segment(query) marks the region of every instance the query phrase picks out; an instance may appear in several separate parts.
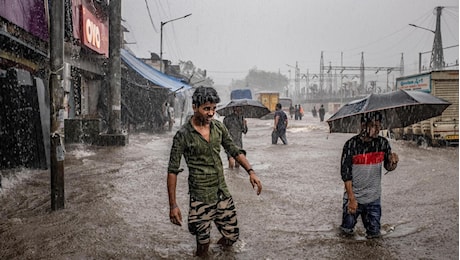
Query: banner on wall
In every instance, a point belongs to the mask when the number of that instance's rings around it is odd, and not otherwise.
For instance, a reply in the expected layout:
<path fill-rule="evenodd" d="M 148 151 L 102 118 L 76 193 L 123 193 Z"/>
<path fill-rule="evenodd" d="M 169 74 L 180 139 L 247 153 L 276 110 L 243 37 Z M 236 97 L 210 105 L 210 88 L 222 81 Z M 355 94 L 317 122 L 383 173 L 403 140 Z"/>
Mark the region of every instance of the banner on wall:
<path fill-rule="evenodd" d="M 109 46 L 108 42 L 109 36 L 108 27 L 103 23 L 93 14 L 86 8 L 82 4 L 81 8 L 82 8 L 81 24 L 82 22 L 81 32 L 81 36 L 82 44 L 100 54 L 104 54 L 108 58 Z"/>

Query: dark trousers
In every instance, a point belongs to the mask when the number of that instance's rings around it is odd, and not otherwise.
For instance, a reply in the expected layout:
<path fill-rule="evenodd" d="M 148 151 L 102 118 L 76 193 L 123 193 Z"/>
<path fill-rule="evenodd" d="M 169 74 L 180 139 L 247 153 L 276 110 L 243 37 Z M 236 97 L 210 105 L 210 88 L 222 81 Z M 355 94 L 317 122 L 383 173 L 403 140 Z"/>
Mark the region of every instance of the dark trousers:
<path fill-rule="evenodd" d="M 380 198 L 372 202 L 365 204 L 358 204 L 358 208 L 356 213 L 352 214 L 348 213 L 348 199 L 344 197 L 343 202 L 343 216 L 342 220 L 341 229 L 346 233 L 352 234 L 354 228 L 357 223 L 358 217 L 361 215 L 362 220 L 368 236 L 380 235 L 381 204 Z"/>
<path fill-rule="evenodd" d="M 278 140 L 279 137 L 283 143 L 283 144 L 287 145 L 288 143 L 286 136 L 286 130 L 281 130 L 283 131 L 273 131 L 272 134 L 272 144 L 277 144 Z"/>

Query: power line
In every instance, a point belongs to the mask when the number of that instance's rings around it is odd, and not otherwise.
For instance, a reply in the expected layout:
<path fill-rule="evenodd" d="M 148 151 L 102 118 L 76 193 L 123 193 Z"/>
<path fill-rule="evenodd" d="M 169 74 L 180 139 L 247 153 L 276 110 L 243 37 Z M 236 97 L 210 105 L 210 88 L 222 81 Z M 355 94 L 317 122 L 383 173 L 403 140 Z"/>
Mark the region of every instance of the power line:
<path fill-rule="evenodd" d="M 371 45 L 382 41 L 406 29 L 407 29 L 407 25 L 405 23 L 404 26 L 397 30 L 380 38 L 365 44 L 357 47 L 345 50 L 342 51 L 347 52 L 356 50 L 361 49 L 362 49 Z M 425 18 L 425 20 L 430 17 L 431 17 L 431 12 L 427 12 L 415 20 L 416 21 L 422 18 Z"/>
<path fill-rule="evenodd" d="M 147 0 L 145 0 L 145 2 L 147 10 L 150 20 L 152 26 L 155 32 L 158 33 L 158 32 L 157 28 L 156 28 L 152 18 L 148 3 L 147 4 Z"/>

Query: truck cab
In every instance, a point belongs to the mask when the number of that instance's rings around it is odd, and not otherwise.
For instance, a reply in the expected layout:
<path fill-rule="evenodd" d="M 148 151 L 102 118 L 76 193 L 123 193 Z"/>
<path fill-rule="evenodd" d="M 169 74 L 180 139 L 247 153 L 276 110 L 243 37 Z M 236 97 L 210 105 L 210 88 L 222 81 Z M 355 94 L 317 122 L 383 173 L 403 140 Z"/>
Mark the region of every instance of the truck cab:
<path fill-rule="evenodd" d="M 250 89 L 236 89 L 231 91 L 230 96 L 231 100 L 240 99 L 252 99 L 252 93 Z"/>
<path fill-rule="evenodd" d="M 288 115 L 290 114 L 290 107 L 293 106 L 293 102 L 291 98 L 287 97 L 279 97 L 279 102 L 282 106 L 282 110 Z"/>

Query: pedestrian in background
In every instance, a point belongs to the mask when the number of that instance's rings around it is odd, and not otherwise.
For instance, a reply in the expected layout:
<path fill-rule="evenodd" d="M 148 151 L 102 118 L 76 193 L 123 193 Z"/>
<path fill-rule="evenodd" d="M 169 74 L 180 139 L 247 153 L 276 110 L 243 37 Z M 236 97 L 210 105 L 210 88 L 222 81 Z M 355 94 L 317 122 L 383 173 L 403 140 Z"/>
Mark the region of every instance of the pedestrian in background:
<path fill-rule="evenodd" d="M 295 109 L 293 105 L 292 107 L 292 103 L 289 108 L 290 119 L 291 118 L 292 120 L 294 113 L 295 115 Z"/>
<path fill-rule="evenodd" d="M 172 128 L 175 122 L 175 116 L 174 107 L 169 104 L 168 109 L 168 119 L 169 117 L 168 126 L 168 131 L 172 131 Z"/>
<path fill-rule="evenodd" d="M 324 121 L 325 111 L 323 104 L 322 103 L 318 111 L 318 113 L 320 118 L 320 122 L 323 122 Z"/>
<path fill-rule="evenodd" d="M 296 104 L 294 107 L 295 114 L 294 119 L 297 120 L 299 119 L 299 106 Z"/>
<path fill-rule="evenodd" d="M 274 121 L 274 125 L 272 133 L 272 144 L 277 144 L 278 140 L 279 137 L 285 146 L 286 145 L 289 144 L 288 143 L 286 135 L 286 131 L 288 123 L 288 119 L 287 116 L 283 110 L 281 109 L 282 107 L 280 103 L 277 103 L 275 107 L 276 111 L 275 110 Z"/>
<path fill-rule="evenodd" d="M 300 104 L 298 105 L 299 107 L 299 120 L 302 120 L 303 114 L 304 116 L 304 111 L 302 106 Z"/>
<path fill-rule="evenodd" d="M 344 183 L 345 190 L 343 198 L 343 211 L 341 229 L 346 235 L 352 235 L 359 216 L 361 216 L 362 221 L 366 231 L 366 238 L 376 238 L 380 236 L 381 202 L 381 188 L 382 166 L 388 171 L 392 171 L 396 169 L 399 159 L 397 154 L 392 152 L 388 141 L 383 137 L 378 135 L 381 127 L 382 115 L 378 112 L 372 112 L 363 115 L 361 119 L 361 132 L 347 141 L 343 148 L 341 160 L 341 176 Z"/>
<path fill-rule="evenodd" d="M 168 125 L 168 131 L 172 131 L 173 124 L 175 123 L 174 108 L 167 102 L 165 102 L 164 105 L 163 110 L 163 114 L 164 120 Z"/>
<path fill-rule="evenodd" d="M 226 127 L 220 121 L 213 119 L 216 109 L 216 104 L 221 101 L 215 89 L 211 87 L 198 87 L 192 97 L 193 116 L 177 131 L 173 139 L 168 168 L 167 185 L 170 209 L 169 213 L 170 221 L 176 225 L 182 225 L 182 215 L 176 200 L 176 193 L 177 175 L 184 170 L 180 168 L 181 156 L 184 156 L 189 172 L 188 182 L 190 199 L 189 204 L 188 227 L 189 232 L 195 236 L 197 245 L 196 255 L 202 257 L 207 256 L 210 242 L 211 225 L 213 221 L 222 236 L 217 243 L 225 247 L 231 247 L 239 237 L 239 231 L 235 206 L 231 195 L 225 181 L 223 166 L 220 155 L 221 146 L 248 172 L 250 184 L 257 189 L 257 195 L 262 192 L 262 184 L 246 158 L 246 152 L 234 144 Z"/>
<path fill-rule="evenodd" d="M 243 147 L 243 134 L 246 134 L 248 130 L 247 123 L 246 119 L 242 116 L 242 107 L 235 106 L 237 107 L 233 107 L 233 113 L 225 117 L 223 121 L 224 125 L 226 126 L 233 141 L 241 150 Z M 227 153 L 228 163 L 228 167 L 231 169 L 235 168 L 239 168 L 239 164 L 235 160 L 229 153 Z"/>

